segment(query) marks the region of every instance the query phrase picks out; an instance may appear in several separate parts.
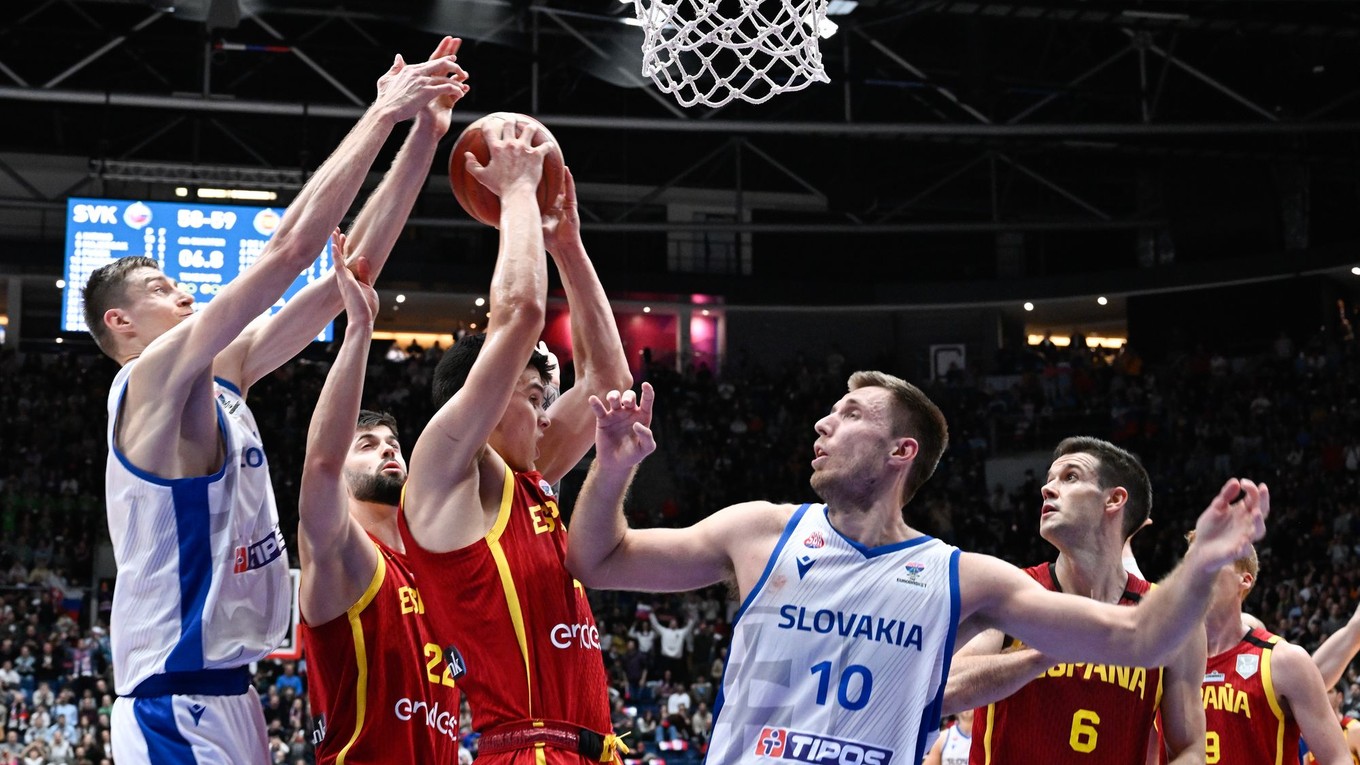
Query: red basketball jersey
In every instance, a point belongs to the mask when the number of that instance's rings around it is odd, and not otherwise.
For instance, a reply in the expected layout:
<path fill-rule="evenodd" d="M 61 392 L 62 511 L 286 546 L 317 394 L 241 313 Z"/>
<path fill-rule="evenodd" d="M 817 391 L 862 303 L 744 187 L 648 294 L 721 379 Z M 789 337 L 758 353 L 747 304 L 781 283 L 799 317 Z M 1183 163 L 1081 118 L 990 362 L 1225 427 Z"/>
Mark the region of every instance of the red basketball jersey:
<path fill-rule="evenodd" d="M 1163 670 L 1080 663 L 1057 664 L 1006 699 L 976 710 L 969 765 L 1064 765 L 1068 763 L 1144 763 L 1163 688 Z M 1135 605 L 1151 587 L 1147 582 L 1129 573 L 1119 605 Z M 1052 563 L 1028 568 L 1024 571 L 1050 591 L 1061 591 Z"/>
<path fill-rule="evenodd" d="M 374 540 L 379 551 L 378 566 L 364 595 L 344 614 L 319 626 L 300 626 L 308 670 L 309 696 L 316 723 L 313 735 L 318 763 L 374 762 L 457 763 L 459 727 L 459 697 L 441 649 L 431 635 L 421 591 L 402 556 Z"/>
<path fill-rule="evenodd" d="M 551 486 L 537 472 L 515 473 L 507 469 L 500 512 L 492 529 L 484 538 L 462 549 L 438 554 L 423 550 L 413 538 L 402 516 L 400 526 L 410 561 L 429 597 L 431 626 L 450 655 L 460 655 L 466 673 L 458 681 L 472 711 L 474 728 L 485 735 L 505 726 L 522 727 L 537 721 L 556 721 L 606 734 L 612 732 L 606 678 L 597 628 L 584 590 L 565 568 L 567 536 Z M 537 749 L 542 756 L 553 762 L 583 762 L 579 755 L 561 749 Z M 534 761 L 534 749 L 478 757 Z"/>
<path fill-rule="evenodd" d="M 1281 638 L 1264 630 L 1252 629 L 1231 649 L 1208 659 L 1202 692 L 1207 730 L 1206 764 L 1283 765 L 1298 761 L 1300 731 L 1292 717 L 1286 717 L 1279 703 L 1273 684 L 1270 661 L 1274 646 Z"/>

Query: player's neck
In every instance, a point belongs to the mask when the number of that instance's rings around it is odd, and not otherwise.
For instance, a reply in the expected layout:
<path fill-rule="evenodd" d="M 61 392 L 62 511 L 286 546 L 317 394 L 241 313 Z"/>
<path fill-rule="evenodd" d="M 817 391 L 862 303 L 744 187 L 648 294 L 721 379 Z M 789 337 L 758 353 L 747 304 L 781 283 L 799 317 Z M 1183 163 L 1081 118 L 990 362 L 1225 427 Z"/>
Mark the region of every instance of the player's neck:
<path fill-rule="evenodd" d="M 898 543 L 921 536 L 921 533 L 911 528 L 903 521 L 900 509 L 893 510 L 889 508 L 875 507 L 863 511 L 858 509 L 838 510 L 833 505 L 828 505 L 827 516 L 833 527 L 844 536 L 869 548 L 875 548 Z"/>
<path fill-rule="evenodd" d="M 397 523 L 398 507 L 379 503 L 350 500 L 350 515 L 357 520 L 367 533 L 387 547 L 400 553 L 405 554 Z"/>
<path fill-rule="evenodd" d="M 1208 653 L 1210 657 L 1220 654 L 1236 646 L 1247 632 L 1247 628 L 1243 625 L 1240 604 L 1235 607 L 1227 606 L 1220 607 L 1216 604 L 1211 606 L 1205 622 L 1208 646 Z"/>
<path fill-rule="evenodd" d="M 1087 547 L 1076 546 L 1070 549 L 1061 549 L 1055 565 L 1056 576 L 1063 591 L 1106 603 L 1117 603 L 1125 592 L 1128 582 L 1128 575 L 1123 567 L 1121 557 L 1117 552 L 1113 555 L 1097 546 Z"/>

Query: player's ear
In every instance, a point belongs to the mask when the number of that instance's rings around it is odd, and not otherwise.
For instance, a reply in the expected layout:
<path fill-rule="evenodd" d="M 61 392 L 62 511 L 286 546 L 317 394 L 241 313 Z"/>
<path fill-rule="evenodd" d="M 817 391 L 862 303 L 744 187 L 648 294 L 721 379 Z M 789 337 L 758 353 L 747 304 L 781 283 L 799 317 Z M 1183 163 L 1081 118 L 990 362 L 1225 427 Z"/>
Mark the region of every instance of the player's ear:
<path fill-rule="evenodd" d="M 118 308 L 110 308 L 103 314 L 103 323 L 111 332 L 123 335 L 131 333 L 134 327 L 132 320 L 125 310 Z"/>
<path fill-rule="evenodd" d="M 1117 486 L 1108 492 L 1105 504 L 1107 511 L 1121 511 L 1127 502 L 1129 495 L 1128 490 L 1121 486 Z"/>
<path fill-rule="evenodd" d="M 893 459 L 908 460 L 914 459 L 919 453 L 919 443 L 914 438 L 899 438 L 894 441 L 890 455 Z"/>

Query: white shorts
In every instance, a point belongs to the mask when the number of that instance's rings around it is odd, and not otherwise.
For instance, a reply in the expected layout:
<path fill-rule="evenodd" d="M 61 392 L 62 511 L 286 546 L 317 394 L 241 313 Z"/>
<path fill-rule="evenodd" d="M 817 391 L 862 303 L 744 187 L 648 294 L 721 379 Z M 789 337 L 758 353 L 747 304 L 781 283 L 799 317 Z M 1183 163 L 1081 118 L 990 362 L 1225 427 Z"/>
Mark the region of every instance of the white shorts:
<path fill-rule="evenodd" d="M 253 686 L 245 694 L 232 696 L 180 695 L 135 698 L 119 697 L 114 703 L 111 722 L 111 734 L 114 758 L 118 765 L 244 765 L 270 762 L 265 724 L 260 699 Z"/>

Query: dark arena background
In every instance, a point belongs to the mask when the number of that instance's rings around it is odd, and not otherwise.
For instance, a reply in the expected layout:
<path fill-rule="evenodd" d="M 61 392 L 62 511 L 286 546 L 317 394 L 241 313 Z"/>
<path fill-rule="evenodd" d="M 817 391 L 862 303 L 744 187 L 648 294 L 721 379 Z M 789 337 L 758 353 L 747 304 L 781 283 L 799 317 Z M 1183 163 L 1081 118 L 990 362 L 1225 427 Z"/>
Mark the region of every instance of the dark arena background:
<path fill-rule="evenodd" d="M 457 336 L 481 328 L 497 233 L 459 210 L 447 183 L 448 150 L 464 124 L 493 110 L 531 113 L 553 130 L 579 185 L 584 240 L 614 307 L 635 380 L 656 386 L 658 453 L 646 461 L 628 502 L 633 526 L 685 526 L 737 500 L 811 501 L 812 425 L 844 392 L 849 371 L 880 368 L 920 385 L 947 414 L 951 444 L 938 471 L 908 508 L 910 524 L 959 546 L 1030 566 L 1055 555 L 1038 534 L 1039 490 L 1055 444 L 1070 434 L 1103 437 L 1137 454 L 1153 476 L 1153 523 L 1132 540 L 1142 572 L 1155 581 L 1184 553 L 1183 534 L 1228 475 L 1268 481 L 1274 506 L 1260 550 L 1261 580 L 1244 607 L 1274 631 L 1310 650 L 1351 620 L 1360 594 L 1360 227 L 1360 2 L 990 2 L 834 0 L 838 32 L 820 43 L 830 81 L 757 104 L 682 108 L 643 77 L 632 5 L 612 0 L 298 0 L 6 0 L 0 24 L 0 732 L 0 762 L 109 763 L 108 716 L 113 697 L 107 629 L 115 571 L 104 512 L 105 396 L 116 369 L 82 332 L 63 330 L 69 198 L 285 206 L 362 113 L 395 52 L 419 61 L 445 33 L 464 38 L 459 60 L 472 77 L 410 220 L 378 285 L 381 302 L 364 403 L 396 414 L 408 452 L 430 414 L 433 363 Z M 592 594 L 615 699 L 615 731 L 633 730 L 634 757 L 693 763 L 703 756 L 734 603 L 716 588 L 688 595 Z M 307 423 L 336 346 L 320 341 L 251 391 L 294 564 L 298 485 Z M 276 762 L 313 761 L 305 660 L 288 647 L 254 668 Z M 650 612 L 695 624 L 677 677 L 662 677 L 662 657 L 628 647 Z M 545 337 L 573 379 L 565 305 L 554 282 Z M 1353 664 L 1342 681 L 1343 709 L 1360 714 L 1360 675 Z M 399 127 L 360 198 L 377 183 L 400 142 Z M 590 458 L 561 487 L 568 511 Z M 477 742 L 464 709 L 460 734 L 471 755 Z"/>

